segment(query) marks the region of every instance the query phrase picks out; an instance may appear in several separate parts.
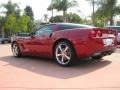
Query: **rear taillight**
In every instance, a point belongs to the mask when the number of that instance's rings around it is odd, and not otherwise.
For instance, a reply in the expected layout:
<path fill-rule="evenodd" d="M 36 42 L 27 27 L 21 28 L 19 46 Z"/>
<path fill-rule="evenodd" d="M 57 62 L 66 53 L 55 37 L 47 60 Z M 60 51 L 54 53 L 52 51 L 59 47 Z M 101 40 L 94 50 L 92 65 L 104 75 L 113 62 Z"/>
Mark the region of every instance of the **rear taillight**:
<path fill-rule="evenodd" d="M 103 33 L 102 30 L 97 29 L 99 30 L 96 29 L 94 30 L 92 30 L 90 34 L 92 35 L 90 36 L 94 38 L 95 37 L 100 38 L 98 37 L 102 37 Z"/>
<path fill-rule="evenodd" d="M 99 37 L 102 37 L 102 31 L 100 30 L 98 30 L 97 33 Z"/>
<path fill-rule="evenodd" d="M 95 30 L 92 30 L 90 33 L 91 38 L 92 37 L 96 37 L 97 34 L 96 34 Z"/>

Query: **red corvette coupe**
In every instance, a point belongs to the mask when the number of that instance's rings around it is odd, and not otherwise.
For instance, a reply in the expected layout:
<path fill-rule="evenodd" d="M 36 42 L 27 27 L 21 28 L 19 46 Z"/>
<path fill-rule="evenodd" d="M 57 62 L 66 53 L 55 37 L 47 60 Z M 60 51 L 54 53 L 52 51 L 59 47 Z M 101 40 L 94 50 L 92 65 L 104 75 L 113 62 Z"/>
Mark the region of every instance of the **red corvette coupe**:
<path fill-rule="evenodd" d="M 91 57 L 95 59 L 99 59 L 103 57 L 104 56 L 112 54 L 115 50 L 117 45 L 117 32 L 113 30 L 100 28 L 93 27 L 85 25 L 68 23 L 56 23 L 52 24 L 49 24 L 42 27 L 37 30 L 29 36 L 27 37 L 22 37 L 16 38 L 16 40 L 12 42 L 12 50 L 13 54 L 15 57 L 19 57 L 24 55 L 41 56 L 41 57 L 54 58 L 57 62 L 59 64 L 63 66 L 67 66 L 72 65 L 75 61 L 75 60 L 88 57 Z"/>

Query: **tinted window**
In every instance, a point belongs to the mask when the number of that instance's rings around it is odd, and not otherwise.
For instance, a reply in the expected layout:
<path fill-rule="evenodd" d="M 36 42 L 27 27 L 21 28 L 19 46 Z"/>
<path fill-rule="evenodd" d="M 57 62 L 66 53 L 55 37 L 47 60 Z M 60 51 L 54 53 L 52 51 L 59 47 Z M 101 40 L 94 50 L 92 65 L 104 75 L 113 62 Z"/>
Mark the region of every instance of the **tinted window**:
<path fill-rule="evenodd" d="M 51 33 L 53 30 L 53 26 L 51 25 L 46 25 L 48 26 L 44 26 L 39 29 L 35 32 L 35 35 L 42 35 Z"/>
<path fill-rule="evenodd" d="M 91 28 L 92 26 L 85 25 L 75 24 L 69 24 L 71 25 L 67 24 L 69 25 L 60 25 L 59 28 L 61 30 L 69 29 L 78 28 Z"/>

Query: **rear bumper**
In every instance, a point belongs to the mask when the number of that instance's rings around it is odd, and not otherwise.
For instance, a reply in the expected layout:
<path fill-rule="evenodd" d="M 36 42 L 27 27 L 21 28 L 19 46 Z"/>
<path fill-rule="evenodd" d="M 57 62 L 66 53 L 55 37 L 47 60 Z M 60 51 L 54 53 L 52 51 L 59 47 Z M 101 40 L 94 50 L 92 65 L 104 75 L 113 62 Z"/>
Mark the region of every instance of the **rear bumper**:
<path fill-rule="evenodd" d="M 93 41 L 87 41 L 87 42 L 83 44 L 79 44 L 77 43 L 75 47 L 77 57 L 80 58 L 85 58 L 95 56 L 100 55 L 104 56 L 109 55 L 115 52 L 115 51 L 117 47 L 117 43 L 114 44 L 110 46 L 107 46 L 103 45 L 103 42 L 102 44 L 100 40 L 99 42 L 97 41 L 91 40 Z"/>
<path fill-rule="evenodd" d="M 116 49 L 110 49 L 106 50 L 98 51 L 94 53 L 91 55 L 89 55 L 93 57 L 98 56 L 103 56 L 110 55 L 115 52 Z"/>

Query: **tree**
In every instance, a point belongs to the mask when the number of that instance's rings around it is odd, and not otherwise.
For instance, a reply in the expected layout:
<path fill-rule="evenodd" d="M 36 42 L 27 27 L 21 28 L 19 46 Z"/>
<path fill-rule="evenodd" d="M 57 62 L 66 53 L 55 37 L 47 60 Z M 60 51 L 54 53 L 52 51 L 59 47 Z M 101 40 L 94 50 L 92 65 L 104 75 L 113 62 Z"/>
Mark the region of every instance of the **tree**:
<path fill-rule="evenodd" d="M 25 10 L 24 8 L 25 14 L 25 15 L 29 16 L 31 20 L 34 20 L 34 14 L 32 9 L 31 6 L 26 6 Z"/>
<path fill-rule="evenodd" d="M 63 16 L 59 15 L 52 17 L 48 20 L 52 23 L 59 22 L 63 22 Z"/>
<path fill-rule="evenodd" d="M 117 6 L 117 0 L 101 0 L 99 4 L 100 4 L 100 7 L 98 9 L 100 13 L 103 17 L 108 18 L 106 19 L 110 21 L 110 25 L 113 25 L 113 17 L 118 14 L 120 14 L 120 6 Z"/>
<path fill-rule="evenodd" d="M 10 16 L 7 16 L 5 23 L 5 30 L 8 30 L 10 34 L 11 37 L 14 32 L 14 26 L 16 22 L 16 17 L 12 15 L 8 15 Z"/>
<path fill-rule="evenodd" d="M 11 0 L 9 0 L 7 4 L 2 4 L 1 7 L 3 7 L 7 10 L 4 12 L 6 15 L 6 16 L 11 15 L 16 15 L 17 11 L 19 8 L 17 4 L 18 3 L 12 3 Z"/>
<path fill-rule="evenodd" d="M 86 0 L 89 1 L 92 6 L 93 9 L 92 14 L 92 24 L 95 25 L 95 4 L 99 2 L 99 0 Z"/>
<path fill-rule="evenodd" d="M 84 23 L 84 21 L 81 17 L 80 19 L 80 16 L 75 13 L 71 13 L 71 12 L 67 15 L 68 17 L 68 22 L 73 23 Z"/>
<path fill-rule="evenodd" d="M 70 8 L 74 7 L 79 6 L 77 1 L 73 0 L 72 1 L 66 0 L 52 0 L 51 5 L 49 5 L 53 8 L 51 9 L 55 9 L 59 11 L 63 11 L 63 21 L 66 22 L 67 20 L 67 10 Z"/>
<path fill-rule="evenodd" d="M 71 11 L 68 15 L 67 13 L 68 21 L 70 23 L 85 23 L 85 20 L 80 17 L 80 16 L 75 13 L 71 13 Z M 62 15 L 59 15 L 52 17 L 48 20 L 53 23 L 56 22 L 63 22 L 63 16 Z"/>
<path fill-rule="evenodd" d="M 6 37 L 4 35 L 4 30 L 5 18 L 1 16 L 0 17 L 0 30 L 2 38 Z"/>
<path fill-rule="evenodd" d="M 28 23 L 28 27 L 27 25 L 28 28 L 29 33 L 30 32 L 34 30 L 34 14 L 32 9 L 31 6 L 26 6 L 26 8 L 24 10 L 26 16 L 30 17 L 30 21 Z"/>
<path fill-rule="evenodd" d="M 14 30 L 12 30 L 14 26 L 15 20 L 16 22 L 16 17 L 19 18 L 20 16 L 20 11 L 19 7 L 17 3 L 12 3 L 11 0 L 10 0 L 5 4 L 1 4 L 1 7 L 3 7 L 7 10 L 2 12 L 5 13 L 4 21 L 2 22 L 4 22 L 2 26 L 2 32 L 3 36 L 2 34 L 3 38 L 5 35 L 4 36 L 5 31 L 7 34 L 8 32 L 11 37 L 13 31 Z"/>
<path fill-rule="evenodd" d="M 28 26 L 29 28 L 28 24 L 30 21 L 30 17 L 25 15 L 22 15 L 18 20 L 17 22 L 19 27 L 19 32 L 24 32 L 22 33 L 29 32 Z"/>
<path fill-rule="evenodd" d="M 48 15 L 49 14 L 44 14 L 44 19 L 45 23 L 48 23 L 48 18 L 49 20 Z"/>
<path fill-rule="evenodd" d="M 49 7 L 47 9 L 48 11 L 52 11 L 52 17 L 53 19 L 53 14 L 54 6 L 52 2 L 50 6 L 49 4 Z"/>

